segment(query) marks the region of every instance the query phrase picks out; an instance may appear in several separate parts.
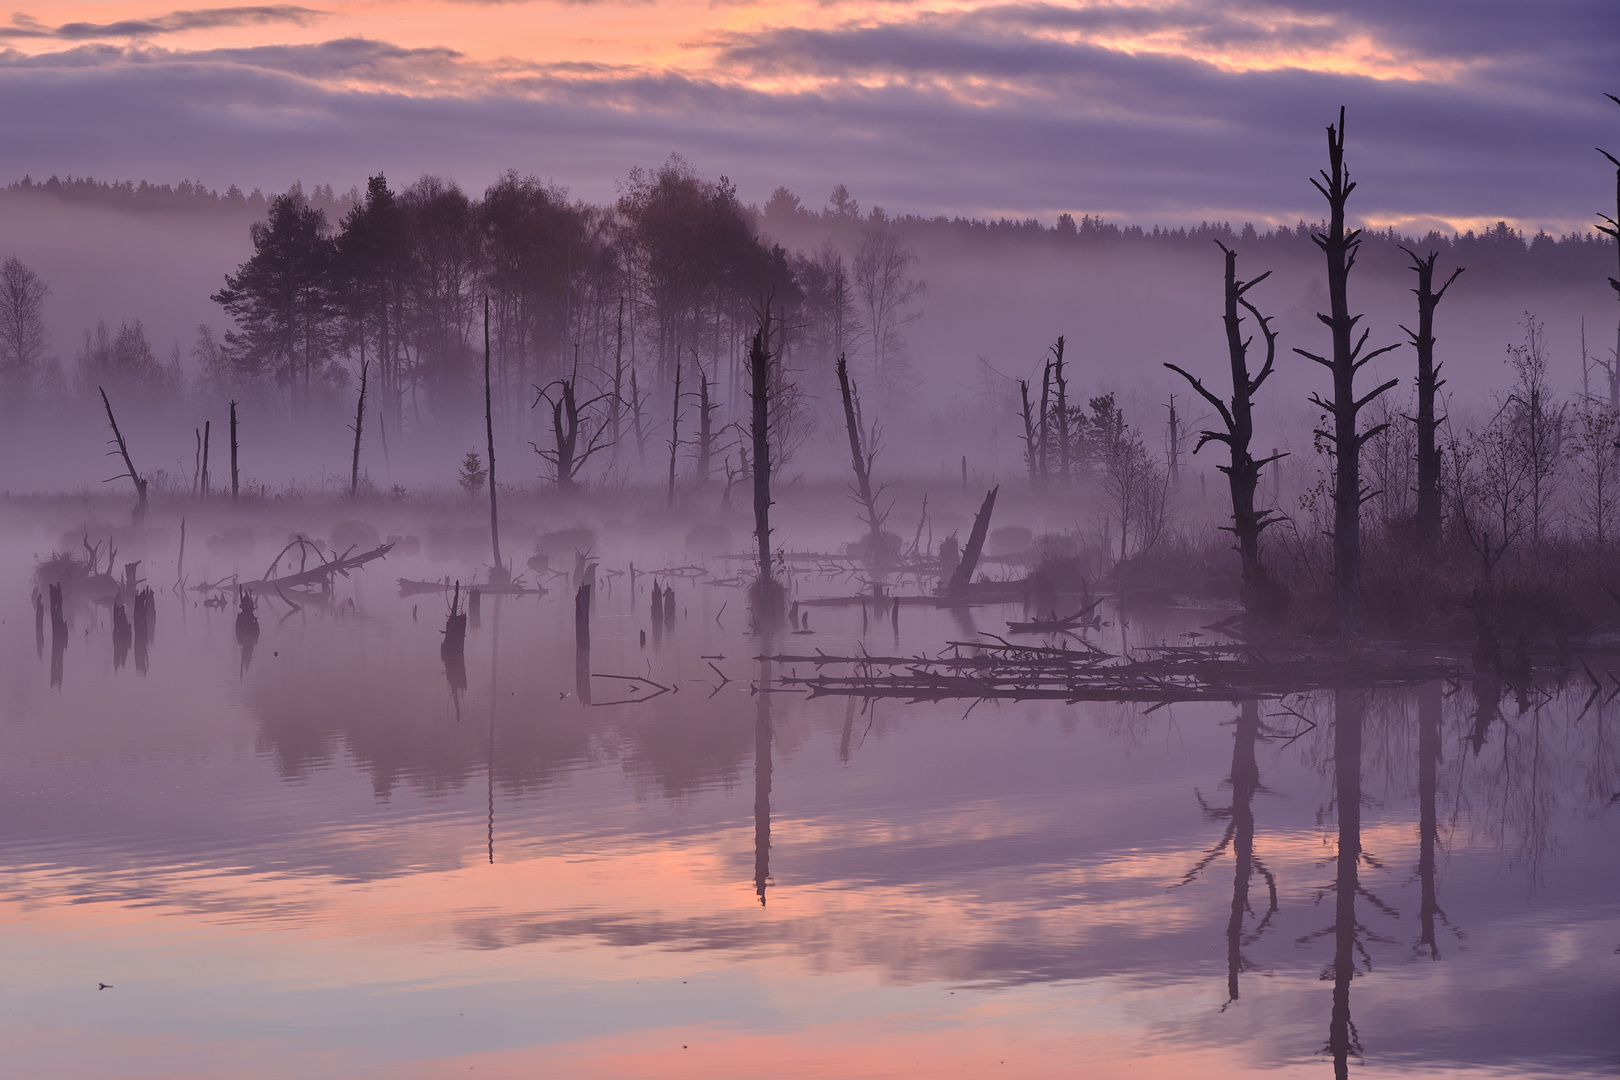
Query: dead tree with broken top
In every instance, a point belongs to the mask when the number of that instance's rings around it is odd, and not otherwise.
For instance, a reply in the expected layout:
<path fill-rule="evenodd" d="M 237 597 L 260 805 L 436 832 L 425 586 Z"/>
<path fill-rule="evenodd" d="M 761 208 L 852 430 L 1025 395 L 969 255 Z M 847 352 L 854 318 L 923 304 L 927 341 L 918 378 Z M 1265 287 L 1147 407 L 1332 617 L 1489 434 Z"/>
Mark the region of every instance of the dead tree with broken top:
<path fill-rule="evenodd" d="M 771 351 L 771 315 L 767 305 L 745 360 L 750 381 L 753 500 L 757 549 L 757 577 L 753 591 L 753 602 L 763 621 L 777 617 L 783 607 L 783 590 L 775 578 L 771 550 L 769 525 L 771 462 L 769 415 L 772 356 Z"/>
<path fill-rule="evenodd" d="M 1214 407 L 1225 425 L 1225 431 L 1202 430 L 1193 452 L 1197 453 L 1209 441 L 1228 445 L 1230 463 L 1216 467 L 1228 477 L 1234 523 L 1226 529 L 1234 534 L 1240 556 L 1241 595 L 1246 609 L 1255 609 L 1263 576 L 1258 544 L 1263 530 L 1282 518 L 1273 511 L 1256 509 L 1256 494 L 1262 468 L 1283 455 L 1277 454 L 1256 460 L 1250 450 L 1253 433 L 1253 403 L 1256 393 L 1273 372 L 1277 335 L 1270 327 L 1271 317 L 1262 315 L 1245 294 L 1269 276 L 1270 270 L 1245 283 L 1236 274 L 1237 253 L 1216 240 L 1225 257 L 1224 322 L 1232 382 L 1232 396 L 1229 404 L 1204 386 L 1202 381 L 1175 364 L 1164 365 L 1187 380 L 1196 392 Z M 1250 377 L 1247 354 L 1254 338 L 1242 336 L 1240 308 L 1251 315 L 1265 340 L 1265 360 L 1258 373 Z"/>
<path fill-rule="evenodd" d="M 861 505 L 868 531 L 868 556 L 876 561 L 882 551 L 881 532 L 888 511 L 879 509 L 877 501 L 882 492 L 881 488 L 874 490 L 871 481 L 871 469 L 879 449 L 880 430 L 875 426 L 864 432 L 857 388 L 849 376 L 845 356 L 840 354 L 836 363 L 836 369 L 855 477 L 855 497 Z"/>
<path fill-rule="evenodd" d="M 109 456 L 116 454 L 120 456 L 126 468 L 126 472 L 111 478 L 107 481 L 128 477 L 136 487 L 137 502 L 133 512 L 133 523 L 136 528 L 143 528 L 147 507 L 147 480 L 138 474 L 128 450 L 126 441 L 118 426 L 104 388 L 98 387 L 114 437 L 112 441 L 115 445 L 117 450 L 108 452 Z"/>
<path fill-rule="evenodd" d="M 1416 432 L 1417 498 L 1415 512 L 1415 526 L 1419 541 L 1431 552 L 1440 544 L 1442 521 L 1441 492 L 1441 452 L 1435 436 L 1443 420 L 1436 415 L 1437 390 L 1445 383 L 1439 377 L 1441 365 L 1434 363 L 1433 315 L 1443 295 L 1465 268 L 1457 267 L 1438 290 L 1433 289 L 1436 251 L 1422 257 L 1404 246 L 1400 249 L 1412 260 L 1411 268 L 1418 276 L 1418 287 L 1412 290 L 1418 299 L 1419 318 L 1416 331 L 1403 327 L 1417 353 L 1417 399 Z"/>
<path fill-rule="evenodd" d="M 1330 400 L 1314 393 L 1309 400 L 1333 420 L 1330 428 L 1314 432 L 1328 443 L 1334 460 L 1334 521 L 1333 534 L 1335 597 L 1340 634 L 1355 635 L 1362 629 L 1360 507 L 1371 495 L 1361 484 L 1360 457 L 1362 446 L 1388 426 L 1382 423 L 1364 432 L 1357 430 L 1360 410 L 1399 381 L 1389 379 L 1358 399 L 1355 390 L 1355 376 L 1373 358 L 1399 347 L 1398 343 L 1364 352 L 1370 331 L 1363 330 L 1359 338 L 1352 340 L 1360 315 L 1349 314 L 1347 283 L 1359 246 L 1361 229 L 1345 230 L 1345 205 L 1356 184 L 1349 179 L 1344 163 L 1345 110 L 1341 107 L 1338 125 L 1327 127 L 1329 168 L 1310 181 L 1329 202 L 1330 216 L 1325 232 L 1311 237 L 1326 257 L 1330 312 L 1316 316 L 1331 332 L 1331 352 L 1327 358 L 1296 347 L 1294 351 L 1328 369 L 1334 385 Z"/>
<path fill-rule="evenodd" d="M 358 494 L 359 464 L 369 369 L 369 360 L 361 362 L 361 374 L 355 422 L 352 428 L 354 435 L 349 496 L 352 501 Z"/>
<path fill-rule="evenodd" d="M 999 487 L 988 492 L 974 520 L 967 544 L 947 586 L 946 593 L 952 599 L 963 600 L 967 598 L 973 575 L 987 535 L 992 513 Z"/>

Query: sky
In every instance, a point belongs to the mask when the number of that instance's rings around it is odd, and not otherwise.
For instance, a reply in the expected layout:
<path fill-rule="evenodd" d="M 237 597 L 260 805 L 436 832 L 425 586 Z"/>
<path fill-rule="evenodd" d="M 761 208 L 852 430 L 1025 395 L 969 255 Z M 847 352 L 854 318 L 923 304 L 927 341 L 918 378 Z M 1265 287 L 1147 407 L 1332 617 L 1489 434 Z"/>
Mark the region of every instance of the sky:
<path fill-rule="evenodd" d="M 1306 181 L 1324 161 L 1325 126 L 1348 107 L 1348 161 L 1362 185 L 1353 204 L 1361 222 L 1415 231 L 1477 227 L 1502 219 L 1528 229 L 1583 230 L 1613 197 L 1612 175 L 1593 147 L 1620 149 L 1620 110 L 1602 94 L 1620 92 L 1612 48 L 1620 38 L 1620 7 L 1611 0 L 1376 0 L 1348 5 L 1309 0 L 999 2 L 830 0 L 338 0 L 174 10 L 159 0 L 26 0 L 0 21 L 0 181 L 61 173 L 283 189 L 294 180 L 347 187 L 380 170 L 404 182 L 432 171 L 478 191 L 507 167 L 557 180 L 585 199 L 609 200 L 629 170 L 681 153 L 707 176 L 729 175 L 746 201 L 761 202 L 781 183 L 817 207 L 837 182 L 891 213 L 1035 216 L 1049 222 L 1064 210 L 1129 222 L 1286 221 L 1319 216 L 1320 199 Z"/>

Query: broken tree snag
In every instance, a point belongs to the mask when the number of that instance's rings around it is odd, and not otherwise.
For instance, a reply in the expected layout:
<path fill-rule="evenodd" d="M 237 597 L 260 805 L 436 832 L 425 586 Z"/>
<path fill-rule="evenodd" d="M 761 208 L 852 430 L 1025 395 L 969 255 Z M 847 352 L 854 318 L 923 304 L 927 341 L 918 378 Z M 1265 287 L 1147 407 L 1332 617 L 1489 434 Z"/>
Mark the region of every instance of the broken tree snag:
<path fill-rule="evenodd" d="M 133 523 L 138 528 L 143 526 L 147 508 L 147 480 L 138 474 L 128 451 L 126 442 L 118 426 L 104 388 L 98 387 L 114 437 L 116 451 L 109 451 L 109 456 L 115 453 L 121 457 L 126 467 L 126 473 L 110 478 L 108 482 L 128 476 L 135 486 L 137 494 L 137 503 L 133 513 Z"/>
<path fill-rule="evenodd" d="M 1018 383 L 1022 404 L 1022 415 L 1024 430 L 1025 456 L 1032 490 L 1038 486 L 1038 452 L 1028 380 L 1020 379 Z"/>
<path fill-rule="evenodd" d="M 1433 289 L 1435 263 L 1438 253 L 1432 251 L 1423 259 L 1409 249 L 1401 247 L 1412 261 L 1411 269 L 1418 274 L 1418 287 L 1412 291 L 1418 298 L 1419 319 L 1417 332 L 1404 328 L 1417 352 L 1417 415 L 1415 420 L 1417 440 L 1417 494 L 1415 525 L 1420 542 L 1432 552 L 1440 544 L 1442 519 L 1440 484 L 1442 455 L 1435 436 L 1442 420 L 1436 416 L 1436 393 L 1445 382 L 1439 378 L 1441 365 L 1434 363 L 1433 317 L 1435 309 L 1446 291 L 1465 268 L 1457 267 L 1438 290 Z"/>
<path fill-rule="evenodd" d="M 138 643 L 144 638 L 149 640 L 155 633 L 155 598 L 153 589 L 149 586 L 142 589 L 136 594 L 134 607 L 135 621 L 133 629 Z"/>
<path fill-rule="evenodd" d="M 706 487 L 711 478 L 713 449 L 716 441 L 713 418 L 713 414 L 718 408 L 718 404 L 711 399 L 710 382 L 696 359 L 696 354 L 694 349 L 694 363 L 700 377 L 699 400 L 699 425 L 696 470 L 697 474 L 697 485 L 699 489 Z"/>
<path fill-rule="evenodd" d="M 1058 448 L 1060 477 L 1065 485 L 1069 483 L 1071 476 L 1071 459 L 1070 416 L 1067 399 L 1067 380 L 1064 373 L 1064 361 L 1065 339 L 1060 335 L 1050 350 L 1053 357 L 1052 366 L 1054 384 L 1056 388 L 1056 411 L 1059 428 Z"/>
<path fill-rule="evenodd" d="M 114 651 L 114 664 L 115 670 L 123 666 L 133 639 L 130 622 L 126 612 L 126 608 L 121 593 L 114 597 L 112 609 L 112 639 Z"/>
<path fill-rule="evenodd" d="M 955 599 L 966 599 L 974 572 L 986 538 L 993 508 L 999 488 L 995 487 L 988 492 L 975 518 L 968 541 L 961 558 L 950 579 L 946 594 Z"/>
<path fill-rule="evenodd" d="M 139 673 L 145 675 L 148 669 L 148 650 L 155 622 L 152 590 L 148 586 L 135 594 L 133 606 L 133 642 L 136 668 Z"/>
<path fill-rule="evenodd" d="M 359 463 L 369 368 L 369 361 L 363 360 L 361 366 L 361 375 L 355 422 L 352 428 L 354 435 L 351 468 L 351 480 L 349 494 L 351 500 L 358 496 Z"/>
<path fill-rule="evenodd" d="M 1241 597 L 1247 611 L 1257 610 L 1263 574 L 1259 557 L 1260 532 L 1282 518 L 1269 511 L 1257 511 L 1255 503 L 1261 469 L 1282 454 L 1256 460 L 1249 451 L 1253 433 L 1253 399 L 1274 368 L 1276 334 L 1270 327 L 1271 317 L 1262 315 L 1246 297 L 1247 292 L 1270 276 L 1270 270 L 1244 283 L 1236 273 L 1237 253 L 1216 240 L 1225 257 L 1224 313 L 1223 317 L 1230 364 L 1232 395 L 1229 404 L 1206 388 L 1201 381 L 1175 364 L 1164 365 L 1187 380 L 1196 392 L 1217 409 L 1226 431 L 1202 430 L 1193 451 L 1196 455 L 1211 440 L 1229 446 L 1229 464 L 1216 467 L 1228 476 L 1233 524 L 1226 528 L 1235 535 L 1240 556 Z M 1243 338 L 1240 307 L 1252 316 L 1265 340 L 1266 354 L 1261 370 L 1251 378 L 1247 361 L 1252 338 Z"/>
<path fill-rule="evenodd" d="M 259 638 L 259 625 L 256 614 L 256 603 L 252 591 L 238 585 L 237 589 L 239 608 L 235 624 L 235 632 L 239 644 L 250 648 Z"/>
<path fill-rule="evenodd" d="M 754 606 L 763 615 L 774 618 L 783 608 L 783 591 L 774 576 L 771 556 L 769 514 L 771 503 L 770 485 L 771 455 L 769 435 L 769 387 L 772 358 L 770 350 L 770 315 L 768 307 L 751 343 L 747 358 L 747 368 L 750 379 L 753 501 L 757 547 L 757 576 L 753 593 Z"/>
<path fill-rule="evenodd" d="M 232 496 L 233 502 L 237 501 L 239 496 L 237 417 L 237 401 L 229 401 L 229 418 L 231 453 L 231 474 Z"/>
<path fill-rule="evenodd" d="M 836 373 L 839 385 L 856 483 L 856 495 L 862 507 L 868 531 L 867 557 L 875 563 L 882 554 L 881 528 L 886 515 L 878 510 L 876 503 L 877 493 L 872 488 L 870 474 L 877 452 L 878 431 L 874 427 L 869 438 L 863 440 L 862 421 L 857 388 L 848 375 L 846 357 L 840 353 L 836 363 Z"/>
<path fill-rule="evenodd" d="M 463 656 L 467 620 L 467 616 L 461 609 L 459 580 L 453 586 L 452 604 L 446 621 L 441 648 L 441 654 L 444 658 Z"/>
<path fill-rule="evenodd" d="M 207 420 L 203 429 L 201 453 L 200 482 L 200 495 L 206 499 L 210 492 L 209 461 L 211 437 L 211 420 Z"/>
<path fill-rule="evenodd" d="M 675 601 L 673 587 L 667 584 L 664 588 L 662 608 L 662 618 L 666 628 L 673 628 L 675 619 Z"/>
<path fill-rule="evenodd" d="M 593 582 L 583 582 L 576 591 L 574 616 L 575 620 L 576 646 L 582 649 L 588 649 L 590 645 L 590 618 L 593 587 Z"/>
<path fill-rule="evenodd" d="M 52 583 L 48 585 L 49 604 L 53 641 L 65 641 L 68 631 L 68 627 L 65 619 L 62 587 L 60 583 Z"/>
<path fill-rule="evenodd" d="M 486 295 L 484 307 L 484 377 L 487 454 L 487 479 L 490 501 L 490 515 L 493 564 L 490 571 L 490 581 L 492 585 L 504 586 L 510 583 L 511 575 L 503 562 L 500 550 L 495 465 L 495 443 L 493 435 L 490 339 L 489 335 L 490 303 Z"/>

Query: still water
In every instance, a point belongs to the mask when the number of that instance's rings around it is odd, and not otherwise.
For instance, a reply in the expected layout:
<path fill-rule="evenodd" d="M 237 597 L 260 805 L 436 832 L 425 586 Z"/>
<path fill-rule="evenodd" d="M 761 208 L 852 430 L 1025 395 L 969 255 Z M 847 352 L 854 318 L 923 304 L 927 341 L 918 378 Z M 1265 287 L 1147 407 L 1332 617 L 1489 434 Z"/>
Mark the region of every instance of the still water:
<path fill-rule="evenodd" d="M 1613 1076 L 1620 1058 L 1619 702 L 1594 701 L 1584 675 L 1525 694 L 1467 680 L 1402 691 L 1307 695 L 1257 705 L 872 702 L 758 690 L 763 676 L 738 589 L 677 578 L 675 626 L 649 636 L 649 577 L 610 576 L 599 585 L 585 680 L 575 654 L 572 594 L 558 577 L 545 597 L 486 597 L 467 638 L 464 688 L 438 656 L 446 604 L 436 595 L 398 597 L 396 576 L 437 578 L 445 568 L 396 556 L 340 582 L 334 607 L 263 605 L 259 644 L 246 661 L 232 631 L 235 613 L 158 585 L 156 635 L 143 662 L 116 663 L 107 608 L 76 611 L 57 681 L 28 609 L 27 552 L 15 550 L 2 581 L 0 754 L 0 1050 L 6 1075 L 72 1077 L 819 1076 Z M 811 610 L 809 632 L 777 641 L 781 653 L 917 652 L 1024 615 L 1012 605 L 960 615 L 907 607 L 897 627 L 851 608 Z M 1216 613 L 1110 614 L 1091 638 L 1106 648 L 1175 640 Z"/>

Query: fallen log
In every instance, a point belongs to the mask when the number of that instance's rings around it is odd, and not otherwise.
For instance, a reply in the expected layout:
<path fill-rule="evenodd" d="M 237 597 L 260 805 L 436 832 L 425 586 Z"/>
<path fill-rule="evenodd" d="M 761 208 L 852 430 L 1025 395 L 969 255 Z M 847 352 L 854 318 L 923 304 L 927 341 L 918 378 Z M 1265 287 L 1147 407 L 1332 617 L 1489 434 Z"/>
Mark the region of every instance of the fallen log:
<path fill-rule="evenodd" d="M 346 552 L 321 563 L 314 567 L 277 578 L 264 578 L 257 581 L 241 583 L 244 588 L 257 590 L 296 587 L 311 585 L 330 585 L 334 576 L 347 576 L 350 570 L 358 569 L 372 561 L 385 557 L 395 544 L 386 543 L 372 550 L 351 556 Z"/>

